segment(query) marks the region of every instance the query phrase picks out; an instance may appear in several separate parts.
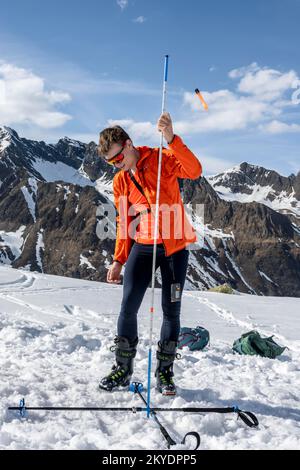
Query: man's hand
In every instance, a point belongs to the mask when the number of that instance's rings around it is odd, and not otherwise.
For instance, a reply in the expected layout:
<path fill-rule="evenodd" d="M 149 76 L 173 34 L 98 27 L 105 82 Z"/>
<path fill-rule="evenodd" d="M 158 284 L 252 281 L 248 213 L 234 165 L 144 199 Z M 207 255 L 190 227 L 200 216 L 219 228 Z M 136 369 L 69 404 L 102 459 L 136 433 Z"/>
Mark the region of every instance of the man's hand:
<path fill-rule="evenodd" d="M 109 268 L 107 275 L 107 282 L 111 283 L 120 284 L 121 282 L 121 278 L 120 274 L 122 269 L 122 265 L 119 262 L 115 261 L 114 261 L 112 265 Z"/>
<path fill-rule="evenodd" d="M 169 113 L 166 112 L 162 114 L 161 115 L 158 121 L 157 126 L 158 130 L 163 133 L 165 140 L 169 143 L 173 140 L 174 136 L 173 130 L 172 121 L 171 117 Z"/>

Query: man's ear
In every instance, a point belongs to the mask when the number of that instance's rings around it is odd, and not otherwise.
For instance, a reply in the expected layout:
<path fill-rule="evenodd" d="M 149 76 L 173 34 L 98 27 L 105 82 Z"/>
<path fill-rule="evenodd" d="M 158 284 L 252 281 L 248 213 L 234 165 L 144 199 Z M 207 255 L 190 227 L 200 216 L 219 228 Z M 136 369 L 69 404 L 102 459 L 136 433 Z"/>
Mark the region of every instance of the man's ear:
<path fill-rule="evenodd" d="M 133 147 L 133 144 L 131 139 L 127 139 L 126 142 L 126 146 L 129 148 Z"/>

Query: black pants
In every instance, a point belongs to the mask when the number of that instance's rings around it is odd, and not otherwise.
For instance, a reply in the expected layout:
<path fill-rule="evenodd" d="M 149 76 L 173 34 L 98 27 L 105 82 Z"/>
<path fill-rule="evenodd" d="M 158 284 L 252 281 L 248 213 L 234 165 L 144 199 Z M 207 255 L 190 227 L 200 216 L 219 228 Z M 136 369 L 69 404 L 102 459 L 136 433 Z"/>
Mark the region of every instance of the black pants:
<path fill-rule="evenodd" d="M 125 267 L 122 304 L 118 322 L 118 335 L 125 337 L 130 341 L 134 340 L 138 337 L 137 320 L 137 314 L 148 286 L 151 280 L 152 274 L 153 245 L 134 243 Z M 177 341 L 180 330 L 180 317 L 181 301 L 171 302 L 171 284 L 176 283 L 180 283 L 182 291 L 184 286 L 188 262 L 189 251 L 184 249 L 179 251 L 166 258 L 163 244 L 157 244 L 156 268 L 160 267 L 162 282 L 162 300 L 163 320 L 160 337 L 161 341 Z"/>

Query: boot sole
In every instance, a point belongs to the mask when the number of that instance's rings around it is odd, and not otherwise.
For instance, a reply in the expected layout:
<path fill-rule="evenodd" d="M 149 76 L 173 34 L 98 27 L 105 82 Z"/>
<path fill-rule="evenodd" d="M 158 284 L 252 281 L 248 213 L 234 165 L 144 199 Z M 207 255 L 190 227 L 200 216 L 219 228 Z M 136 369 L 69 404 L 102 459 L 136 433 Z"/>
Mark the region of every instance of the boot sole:
<path fill-rule="evenodd" d="M 109 391 L 107 392 L 118 391 L 122 391 L 123 388 L 129 387 L 130 383 L 129 381 L 128 383 L 116 386 L 109 388 L 111 387 L 106 387 L 99 384 L 98 387 L 100 390 Z"/>
<path fill-rule="evenodd" d="M 161 395 L 166 396 L 175 396 L 177 394 L 176 390 L 172 391 L 163 391 L 161 388 L 157 387 L 156 388 L 156 389 Z"/>
<path fill-rule="evenodd" d="M 164 396 L 176 396 L 176 392 L 162 392 L 160 393 Z"/>

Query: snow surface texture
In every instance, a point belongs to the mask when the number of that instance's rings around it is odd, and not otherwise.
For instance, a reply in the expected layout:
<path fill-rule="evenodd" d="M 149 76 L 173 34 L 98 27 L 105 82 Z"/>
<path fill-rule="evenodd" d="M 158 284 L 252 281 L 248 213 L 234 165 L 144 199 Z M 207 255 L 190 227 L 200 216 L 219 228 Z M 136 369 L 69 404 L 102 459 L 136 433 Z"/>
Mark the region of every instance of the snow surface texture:
<path fill-rule="evenodd" d="M 165 449 L 165 442 L 156 424 L 143 413 L 28 411 L 26 418 L 20 418 L 17 412 L 7 410 L 7 406 L 18 406 L 20 398 L 25 397 L 27 406 L 111 406 L 122 407 L 141 406 L 140 398 L 126 391 L 110 393 L 98 391 L 98 380 L 109 371 L 114 359 L 109 347 L 113 342 L 123 287 L 108 284 L 34 273 L 2 266 L 0 270 L 0 360 L 1 374 L 0 449 Z M 182 359 L 174 367 L 178 394 L 176 398 L 162 397 L 156 392 L 154 378 L 152 384 L 152 406 L 184 406 L 223 407 L 237 405 L 241 408 L 255 413 L 260 423 L 259 429 L 251 429 L 234 415 L 206 414 L 160 413 L 160 419 L 178 443 L 188 431 L 197 430 L 201 436 L 201 449 L 300 449 L 300 411 L 299 407 L 300 367 L 299 315 L 300 299 L 184 291 L 182 307 L 182 326 L 205 326 L 211 333 L 210 347 L 198 352 L 182 351 Z M 243 333 L 255 328 L 263 335 L 275 334 L 275 341 L 289 348 L 276 360 L 252 356 L 239 356 L 231 350 L 233 341 Z M 139 313 L 139 333 L 140 341 L 136 358 L 134 379 L 146 383 L 147 369 L 150 292 L 148 290 Z M 160 306 L 160 290 L 156 290 L 156 305 L 154 319 L 154 334 L 158 340 L 162 314 Z M 185 449 L 193 449 L 194 441 L 192 437 Z M 184 449 L 180 444 L 173 449 Z"/>

